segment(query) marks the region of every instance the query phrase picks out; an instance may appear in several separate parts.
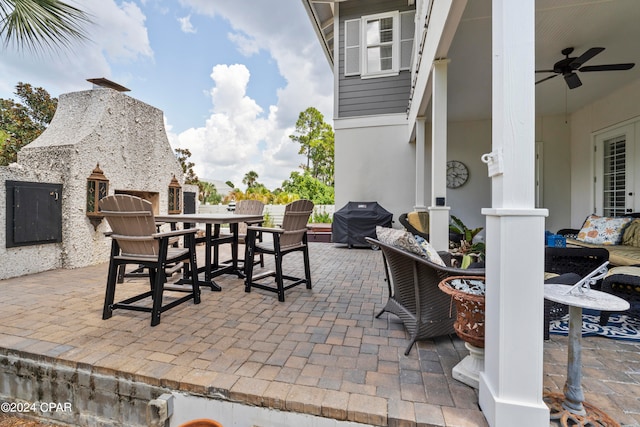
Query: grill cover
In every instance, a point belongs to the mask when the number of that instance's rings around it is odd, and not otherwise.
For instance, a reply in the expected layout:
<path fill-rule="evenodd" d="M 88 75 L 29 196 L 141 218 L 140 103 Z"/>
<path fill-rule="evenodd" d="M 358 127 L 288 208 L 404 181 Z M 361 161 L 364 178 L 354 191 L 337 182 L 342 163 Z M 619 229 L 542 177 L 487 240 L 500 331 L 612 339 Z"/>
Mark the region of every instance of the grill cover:
<path fill-rule="evenodd" d="M 358 245 L 370 246 L 368 242 L 366 242 L 365 237 L 376 238 L 375 226 L 391 227 L 393 214 L 389 212 L 376 202 L 356 202 L 350 201 L 343 207 L 334 213 L 332 225 L 332 241 L 335 243 L 347 243 L 349 246 Z"/>

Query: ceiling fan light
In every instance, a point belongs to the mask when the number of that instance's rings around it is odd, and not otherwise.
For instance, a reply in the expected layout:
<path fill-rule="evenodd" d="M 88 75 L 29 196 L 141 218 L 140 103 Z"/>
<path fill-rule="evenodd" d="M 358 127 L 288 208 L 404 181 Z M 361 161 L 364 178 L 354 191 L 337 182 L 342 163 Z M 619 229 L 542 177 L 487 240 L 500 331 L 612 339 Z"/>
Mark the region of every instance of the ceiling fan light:
<path fill-rule="evenodd" d="M 576 73 L 572 72 L 570 73 L 564 74 L 564 78 L 567 84 L 570 89 L 574 89 L 581 86 L 582 84 L 581 80 L 580 79 Z"/>

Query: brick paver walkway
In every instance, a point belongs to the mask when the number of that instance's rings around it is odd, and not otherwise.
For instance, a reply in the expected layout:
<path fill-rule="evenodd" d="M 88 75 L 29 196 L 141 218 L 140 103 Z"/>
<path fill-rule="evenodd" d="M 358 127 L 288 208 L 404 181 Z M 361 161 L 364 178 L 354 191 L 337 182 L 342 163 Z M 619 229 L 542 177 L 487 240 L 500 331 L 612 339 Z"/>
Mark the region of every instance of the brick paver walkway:
<path fill-rule="evenodd" d="M 456 336 L 421 342 L 406 357 L 407 334 L 394 316 L 383 314 L 379 320 L 373 317 L 382 306 L 387 294 L 380 252 L 316 243 L 310 244 L 313 290 L 300 286 L 287 292 L 285 302 L 280 304 L 274 294 L 258 290 L 245 294 L 242 281 L 230 275 L 218 279 L 222 293 L 203 288 L 201 305 L 184 304 L 163 314 L 160 325 L 151 328 L 149 313 L 116 310 L 111 320 L 101 320 L 107 264 L 72 270 L 58 270 L 0 281 L 0 345 L 2 353 L 41 355 L 102 370 L 175 389 L 285 410 L 292 410 L 384 426 L 486 426 L 486 422 L 478 406 L 477 391 L 451 378 L 451 368 L 468 353 Z M 640 424 L 640 358 L 637 345 L 600 338 L 583 339 L 584 382 L 587 399 L 624 425 Z M 566 338 L 554 336 L 545 345 L 545 390 L 561 391 L 566 371 Z M 285 267 L 301 273 L 302 263 L 298 253 L 285 256 Z M 130 279 L 117 290 L 149 286 L 144 279 Z"/>

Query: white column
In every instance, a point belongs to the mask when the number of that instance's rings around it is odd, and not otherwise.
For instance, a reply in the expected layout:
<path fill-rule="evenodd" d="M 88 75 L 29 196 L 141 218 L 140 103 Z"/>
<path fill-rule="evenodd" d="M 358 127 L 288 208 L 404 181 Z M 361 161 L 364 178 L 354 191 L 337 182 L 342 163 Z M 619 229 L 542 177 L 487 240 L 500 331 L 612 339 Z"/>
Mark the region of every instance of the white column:
<path fill-rule="evenodd" d="M 429 222 L 430 226 L 429 235 L 430 242 L 436 250 L 446 251 L 449 247 L 449 208 L 446 203 L 446 172 L 447 150 L 447 127 L 448 123 L 447 108 L 447 71 L 449 60 L 435 60 L 433 65 L 432 120 L 432 158 L 431 167 L 432 171 L 431 192 L 431 202 L 429 208 Z"/>
<path fill-rule="evenodd" d="M 416 119 L 416 161 L 415 170 L 416 174 L 415 181 L 415 202 L 414 211 L 427 211 L 425 196 L 426 192 L 425 189 L 426 167 L 425 163 L 426 127 L 426 121 L 424 117 L 420 117 Z"/>
<path fill-rule="evenodd" d="M 534 22 L 535 0 L 492 0 L 493 59 L 492 66 L 492 139 L 493 143 L 491 156 L 483 156 L 489 167 L 489 174 L 492 178 L 492 208 L 485 209 L 487 258 L 486 281 L 485 368 L 480 377 L 479 402 L 491 427 L 532 426 L 549 426 L 549 411 L 542 399 L 543 387 L 543 282 L 544 256 L 544 219 L 548 212 L 544 209 L 535 209 L 534 180 L 535 129 L 534 56 L 535 39 Z"/>

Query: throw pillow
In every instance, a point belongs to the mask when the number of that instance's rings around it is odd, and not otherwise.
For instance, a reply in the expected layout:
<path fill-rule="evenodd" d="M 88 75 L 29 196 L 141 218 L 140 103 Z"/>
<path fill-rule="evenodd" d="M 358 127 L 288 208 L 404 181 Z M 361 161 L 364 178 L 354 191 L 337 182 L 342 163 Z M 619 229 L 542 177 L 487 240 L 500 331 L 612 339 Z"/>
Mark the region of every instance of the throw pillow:
<path fill-rule="evenodd" d="M 376 235 L 378 240 L 384 243 L 391 245 L 395 245 L 395 242 L 405 231 L 388 227 L 376 226 Z"/>
<path fill-rule="evenodd" d="M 424 252 L 412 234 L 408 231 L 390 228 L 386 227 L 376 226 L 376 235 L 381 242 L 401 248 L 409 252 L 420 256 L 424 256 Z"/>
<path fill-rule="evenodd" d="M 428 241 L 422 237 L 415 235 L 415 239 L 421 248 L 423 252 L 423 256 L 427 258 L 430 261 L 434 263 L 442 266 L 446 266 L 446 265 L 438 253 Z"/>
<path fill-rule="evenodd" d="M 396 239 L 395 246 L 396 246 L 407 251 L 420 256 L 424 256 L 424 253 L 421 247 L 418 243 L 413 235 L 409 231 L 404 231 L 400 237 Z"/>
<path fill-rule="evenodd" d="M 640 247 L 640 219 L 635 219 L 629 223 L 629 224 L 625 229 L 622 240 L 622 244 L 630 246 Z"/>
<path fill-rule="evenodd" d="M 632 218 L 624 217 L 617 218 L 607 217 L 603 217 L 595 215 L 589 215 L 585 221 L 576 239 L 588 243 L 606 245 L 619 245 L 621 242 L 625 226 L 630 222 Z"/>

